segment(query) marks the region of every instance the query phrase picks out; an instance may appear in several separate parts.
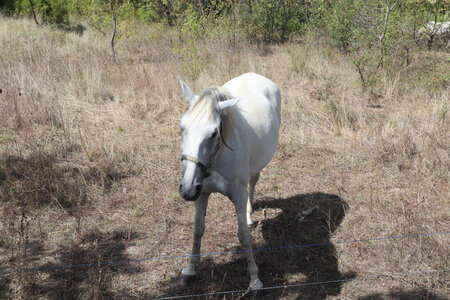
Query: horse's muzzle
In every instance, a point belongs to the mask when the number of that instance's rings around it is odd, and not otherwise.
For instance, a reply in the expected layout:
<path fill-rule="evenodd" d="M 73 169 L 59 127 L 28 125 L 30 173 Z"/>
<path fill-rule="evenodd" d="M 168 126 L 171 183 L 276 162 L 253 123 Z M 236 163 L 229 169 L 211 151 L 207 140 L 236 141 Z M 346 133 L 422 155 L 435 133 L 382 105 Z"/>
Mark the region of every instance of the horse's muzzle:
<path fill-rule="evenodd" d="M 180 184 L 179 189 L 180 196 L 186 201 L 195 201 L 199 197 L 201 192 L 202 186 L 201 184 L 197 184 L 191 187 L 192 188 L 187 188 L 182 184 Z"/>

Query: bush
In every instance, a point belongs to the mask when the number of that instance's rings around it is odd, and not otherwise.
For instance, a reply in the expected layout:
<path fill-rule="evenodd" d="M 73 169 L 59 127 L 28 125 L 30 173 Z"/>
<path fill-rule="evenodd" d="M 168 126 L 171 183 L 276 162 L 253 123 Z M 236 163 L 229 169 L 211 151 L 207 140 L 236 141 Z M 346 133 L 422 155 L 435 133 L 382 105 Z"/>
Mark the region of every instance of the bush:
<path fill-rule="evenodd" d="M 65 27 L 69 25 L 69 12 L 67 6 L 67 0 L 38 0 L 37 3 L 38 10 L 41 12 L 42 18 L 42 22 L 48 24 L 52 24 L 56 25 L 60 27 Z"/>
<path fill-rule="evenodd" d="M 0 0 L 0 10 L 2 14 L 9 16 L 14 14 L 15 10 L 15 1 L 13 0 Z"/>
<path fill-rule="evenodd" d="M 288 40 L 292 34 L 300 32 L 307 19 L 306 14 L 307 10 L 305 5 L 302 2 L 290 0 L 278 0 L 274 1 L 268 0 L 256 0 L 258 1 L 248 2 L 241 4 L 239 12 L 239 17 L 247 35 L 252 40 L 261 40 L 267 42 L 280 42 Z"/>
<path fill-rule="evenodd" d="M 69 17 L 68 0 L 32 0 L 36 14 L 36 15 L 40 17 L 42 23 L 56 25 L 60 27 L 67 27 L 69 24 Z M 14 7 L 14 13 L 20 15 L 31 15 L 30 0 L 13 1 L 15 0 L 5 0 L 11 2 Z"/>
<path fill-rule="evenodd" d="M 333 45 L 347 53 L 358 71 L 363 87 L 368 88 L 374 87 L 382 76 L 395 72 L 410 63 L 410 50 L 414 47 L 420 46 L 416 34 L 419 28 L 433 16 L 436 20 L 440 20 L 446 13 L 447 9 L 443 9 L 445 3 L 439 0 L 433 1 L 426 1 L 420 5 L 414 1 L 378 0 L 374 1 L 364 0 L 339 0 L 327 6 L 321 5 L 326 8 L 319 16 L 322 20 L 322 24 L 327 31 Z"/>

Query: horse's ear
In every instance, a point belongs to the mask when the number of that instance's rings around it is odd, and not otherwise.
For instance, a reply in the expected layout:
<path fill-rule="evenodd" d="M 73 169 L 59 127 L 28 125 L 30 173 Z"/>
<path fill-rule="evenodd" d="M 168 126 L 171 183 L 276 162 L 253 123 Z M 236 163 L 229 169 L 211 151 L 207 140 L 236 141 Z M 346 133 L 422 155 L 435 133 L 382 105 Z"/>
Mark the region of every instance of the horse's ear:
<path fill-rule="evenodd" d="M 179 81 L 183 92 L 186 103 L 190 106 L 191 105 L 194 98 L 195 98 L 195 94 L 189 86 L 179 77 Z"/>
<path fill-rule="evenodd" d="M 224 101 L 222 101 L 218 103 L 218 110 L 220 114 L 222 114 L 226 112 L 226 111 L 234 106 L 238 103 L 240 99 L 238 98 L 234 98 Z"/>

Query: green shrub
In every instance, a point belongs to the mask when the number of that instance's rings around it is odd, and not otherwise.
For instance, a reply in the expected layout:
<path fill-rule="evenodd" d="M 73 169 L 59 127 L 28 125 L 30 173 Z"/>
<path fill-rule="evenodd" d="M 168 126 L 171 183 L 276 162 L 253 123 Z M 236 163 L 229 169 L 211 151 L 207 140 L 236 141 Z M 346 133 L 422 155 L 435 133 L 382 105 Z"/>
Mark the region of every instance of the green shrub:
<path fill-rule="evenodd" d="M 199 70 L 199 62 L 197 44 L 198 40 L 205 34 L 203 24 L 205 21 L 205 17 L 198 12 L 193 5 L 189 5 L 187 9 L 184 12 L 182 20 L 180 22 L 180 34 L 178 42 L 177 42 L 174 50 L 178 55 L 183 67 L 183 74 L 194 77 L 196 76 Z"/>
<path fill-rule="evenodd" d="M 43 23 L 49 24 L 53 24 L 61 27 L 65 27 L 69 25 L 69 14 L 67 6 L 67 0 L 38 0 L 37 3 L 38 10 L 40 11 Z"/>
<path fill-rule="evenodd" d="M 12 0 L 0 0 L 0 12 L 4 15 L 5 15 L 9 16 L 14 14 L 16 5 L 15 4 L 16 1 Z"/>
<path fill-rule="evenodd" d="M 248 37 L 252 40 L 259 40 L 267 42 L 279 42 L 288 40 L 291 35 L 295 33 L 299 33 L 303 27 L 306 21 L 306 7 L 301 1 L 285 0 L 278 0 L 274 1 L 268 0 L 258 0 L 241 4 L 239 11 L 239 16 L 243 27 Z"/>

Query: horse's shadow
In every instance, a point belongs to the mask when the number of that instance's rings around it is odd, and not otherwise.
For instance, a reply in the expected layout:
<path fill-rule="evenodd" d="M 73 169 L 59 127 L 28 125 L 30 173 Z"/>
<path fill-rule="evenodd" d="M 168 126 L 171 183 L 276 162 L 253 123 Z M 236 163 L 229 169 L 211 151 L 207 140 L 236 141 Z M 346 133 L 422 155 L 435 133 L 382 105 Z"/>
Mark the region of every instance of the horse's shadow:
<path fill-rule="evenodd" d="M 286 199 L 264 200 L 256 203 L 255 209 L 262 209 L 266 212 L 275 209 L 281 209 L 281 213 L 274 218 L 267 218 L 261 221 L 262 231 L 265 242 L 261 247 L 282 249 L 270 251 L 262 251 L 258 256 L 261 280 L 267 286 L 299 285 L 295 288 L 267 290 L 266 295 L 270 295 L 270 298 L 277 298 L 283 295 L 297 296 L 302 299 L 324 299 L 330 295 L 339 295 L 343 282 L 324 283 L 328 281 L 342 281 L 356 277 L 354 273 L 341 274 L 338 267 L 338 259 L 335 247 L 330 240 L 331 235 L 341 224 L 349 205 L 337 195 L 321 193 L 314 193 L 295 196 Z"/>
<path fill-rule="evenodd" d="M 261 243 L 254 243 L 254 248 L 259 249 L 254 254 L 259 270 L 259 277 L 266 287 L 271 287 L 289 285 L 299 285 L 296 287 L 267 289 L 264 293 L 266 299 L 274 299 L 287 296 L 291 298 L 306 299 L 324 299 L 330 295 L 339 295 L 343 283 L 314 284 L 318 282 L 341 280 L 354 278 L 355 274 L 341 274 L 338 267 L 338 260 L 335 247 L 330 241 L 330 236 L 340 225 L 348 208 L 348 204 L 336 195 L 320 193 L 313 193 L 294 196 L 289 198 L 272 200 L 268 199 L 258 201 L 254 204 L 254 209 L 265 216 L 256 227 L 261 226 L 262 235 L 265 241 Z M 243 253 L 235 254 L 224 263 L 214 263 L 212 258 L 203 258 L 198 266 L 198 278 L 192 287 L 184 288 L 176 285 L 175 279 L 161 294 L 168 296 L 240 290 L 246 289 L 248 285 L 247 264 Z M 239 298 L 240 293 L 231 293 L 216 296 L 221 299 L 225 298 L 230 299 Z"/>

